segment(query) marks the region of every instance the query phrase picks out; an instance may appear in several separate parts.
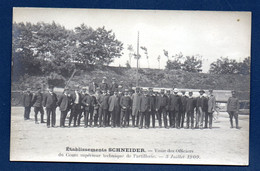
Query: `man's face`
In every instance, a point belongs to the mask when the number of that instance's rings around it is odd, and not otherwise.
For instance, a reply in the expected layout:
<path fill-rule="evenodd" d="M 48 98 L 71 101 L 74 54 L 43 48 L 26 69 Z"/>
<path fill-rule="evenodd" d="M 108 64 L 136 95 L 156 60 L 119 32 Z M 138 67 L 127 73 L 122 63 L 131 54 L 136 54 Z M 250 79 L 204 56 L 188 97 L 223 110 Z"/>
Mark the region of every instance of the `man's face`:
<path fill-rule="evenodd" d="M 191 91 L 189 94 L 190 98 L 193 94 Z"/>
<path fill-rule="evenodd" d="M 203 92 L 199 92 L 200 95 L 203 95 Z"/>
<path fill-rule="evenodd" d="M 53 88 L 50 88 L 49 91 L 52 92 L 53 92 Z"/>
<path fill-rule="evenodd" d="M 37 93 L 40 93 L 41 91 L 41 89 L 39 89 L 38 88 Z"/>

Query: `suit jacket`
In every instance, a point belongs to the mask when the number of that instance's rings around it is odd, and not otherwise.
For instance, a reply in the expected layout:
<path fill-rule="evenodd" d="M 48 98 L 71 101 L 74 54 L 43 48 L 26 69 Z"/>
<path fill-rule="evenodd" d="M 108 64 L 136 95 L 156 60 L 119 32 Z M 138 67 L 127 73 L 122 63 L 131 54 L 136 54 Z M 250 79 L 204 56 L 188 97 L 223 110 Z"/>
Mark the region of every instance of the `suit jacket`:
<path fill-rule="evenodd" d="M 188 97 L 185 96 L 181 96 L 181 110 L 182 112 L 186 112 L 186 106 Z"/>
<path fill-rule="evenodd" d="M 207 98 L 202 96 L 201 98 L 200 96 L 196 98 L 198 99 L 196 99 L 197 101 L 197 105 L 196 103 L 197 110 L 200 106 L 204 112 L 207 111 L 208 111 L 208 103 Z"/>
<path fill-rule="evenodd" d="M 138 110 L 136 111 L 140 110 L 140 104 L 139 106 L 141 98 L 141 94 L 134 93 L 134 95 L 133 93 L 131 100 L 132 98 L 132 110 Z"/>
<path fill-rule="evenodd" d="M 109 107 L 108 101 L 110 96 L 108 95 L 102 95 L 101 97 L 101 101 L 100 108 L 104 109 L 108 109 Z"/>
<path fill-rule="evenodd" d="M 43 104 L 44 107 L 49 108 L 56 108 L 57 107 L 57 103 L 58 99 L 57 101 L 57 95 L 55 93 L 49 94 L 51 93 L 47 93 L 44 97 Z"/>
<path fill-rule="evenodd" d="M 85 108 L 85 110 L 90 110 L 90 108 L 94 107 L 95 103 L 93 96 L 91 96 L 87 94 L 83 97 L 82 102 L 82 104 Z"/>
<path fill-rule="evenodd" d="M 119 97 L 114 95 L 112 96 L 110 96 L 108 101 L 109 107 L 109 111 L 111 112 L 115 110 L 119 110 Z"/>
<path fill-rule="evenodd" d="M 128 110 L 130 108 L 131 104 L 131 98 L 128 96 L 122 96 L 120 100 L 120 104 L 121 108 L 126 107 Z"/>
<path fill-rule="evenodd" d="M 227 105 L 227 112 L 234 111 L 238 111 L 239 109 L 239 102 L 238 98 L 234 97 L 230 97 L 228 100 Z"/>
<path fill-rule="evenodd" d="M 189 111 L 194 112 L 194 110 L 196 106 L 196 101 L 192 96 L 191 98 L 187 98 L 186 108 L 186 112 L 191 112 Z"/>
<path fill-rule="evenodd" d="M 71 96 L 73 103 L 75 104 L 76 97 L 76 93 L 74 92 Z M 81 105 L 82 100 L 82 96 L 79 92 L 78 94 L 79 96 L 79 103 L 77 104 Z"/>
<path fill-rule="evenodd" d="M 116 82 L 115 84 L 111 84 L 110 90 L 113 91 L 113 92 L 118 90 L 118 84 Z"/>
<path fill-rule="evenodd" d="M 108 90 L 109 87 L 107 83 L 101 83 L 100 85 L 100 89 L 103 90 Z"/>
<path fill-rule="evenodd" d="M 93 83 L 93 82 L 89 84 L 89 91 L 97 92 L 96 91 L 97 87 L 98 87 L 97 83 Z"/>
<path fill-rule="evenodd" d="M 216 103 L 216 99 L 214 95 L 210 95 L 212 96 L 209 96 L 208 103 L 208 112 L 214 112 L 215 110 Z"/>
<path fill-rule="evenodd" d="M 169 104 L 169 110 L 172 111 L 179 111 L 182 105 L 181 102 L 181 97 L 177 95 L 173 95 L 173 93 L 170 97 Z"/>
<path fill-rule="evenodd" d="M 165 95 L 161 96 L 163 95 L 158 95 L 160 96 L 156 96 L 156 106 L 155 104 L 157 110 L 158 109 L 159 110 L 161 108 L 166 108 L 168 104 L 168 97 Z"/>
<path fill-rule="evenodd" d="M 150 101 L 149 99 L 151 110 L 154 111 L 156 107 L 155 105 L 156 97 L 152 95 L 149 95 L 149 97 Z"/>
<path fill-rule="evenodd" d="M 32 95 L 33 94 L 29 93 L 30 94 L 26 93 L 24 94 L 23 95 L 23 101 L 22 102 L 24 107 L 31 107 L 32 103 Z"/>
<path fill-rule="evenodd" d="M 150 99 L 148 95 L 147 96 L 143 95 L 142 97 L 141 95 L 140 103 L 140 107 L 139 107 L 141 112 L 145 112 L 151 110 L 151 108 Z"/>
<path fill-rule="evenodd" d="M 57 104 L 60 108 L 60 111 L 66 111 L 70 109 L 72 104 L 72 100 L 71 97 L 67 96 L 69 95 L 62 94 L 59 98 Z"/>
<path fill-rule="evenodd" d="M 42 102 L 43 104 L 43 94 L 41 93 L 36 93 L 38 94 L 34 94 L 32 100 L 32 105 L 35 107 L 42 107 L 43 106 Z"/>

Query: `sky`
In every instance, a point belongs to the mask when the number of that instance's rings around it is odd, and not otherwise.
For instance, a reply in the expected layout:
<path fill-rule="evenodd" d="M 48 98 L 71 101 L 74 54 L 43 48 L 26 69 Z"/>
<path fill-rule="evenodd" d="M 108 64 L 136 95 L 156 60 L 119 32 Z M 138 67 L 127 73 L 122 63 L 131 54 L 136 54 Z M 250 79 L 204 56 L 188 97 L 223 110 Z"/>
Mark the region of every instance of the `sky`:
<path fill-rule="evenodd" d="M 198 55 L 202 56 L 202 68 L 203 72 L 208 72 L 211 63 L 222 57 L 227 57 L 242 62 L 244 58 L 250 56 L 251 46 L 251 12 L 225 12 L 203 11 L 181 11 L 159 10 L 123 10 L 101 9 L 46 8 L 13 8 L 13 22 L 29 22 L 33 23 L 42 22 L 51 23 L 54 21 L 68 29 L 72 29 L 84 23 L 86 25 L 96 29 L 96 28 L 105 26 L 106 29 L 111 30 L 115 33 L 117 39 L 123 43 L 124 48 L 122 57 L 115 59 L 111 66 L 125 66 L 126 62 L 130 60 L 129 56 L 128 45 L 132 45 L 136 53 L 137 49 L 137 36 L 139 31 L 139 45 L 147 47 L 149 59 L 149 65 L 143 50 L 139 50 L 141 55 L 140 64 L 140 68 L 165 68 L 167 59 L 164 55 L 163 50 L 167 50 L 170 57 L 181 52 L 185 56 L 194 56 Z M 136 68 L 136 60 L 132 56 L 131 61 L 131 66 Z M 157 59 L 160 54 L 160 63 Z"/>

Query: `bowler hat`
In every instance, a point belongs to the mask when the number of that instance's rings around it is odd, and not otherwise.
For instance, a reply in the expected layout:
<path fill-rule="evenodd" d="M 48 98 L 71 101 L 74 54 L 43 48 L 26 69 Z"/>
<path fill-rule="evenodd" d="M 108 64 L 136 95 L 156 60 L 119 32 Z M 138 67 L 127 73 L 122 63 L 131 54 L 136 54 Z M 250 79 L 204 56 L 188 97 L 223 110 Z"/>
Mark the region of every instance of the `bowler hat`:
<path fill-rule="evenodd" d="M 202 89 L 200 89 L 199 92 L 201 92 L 205 93 L 206 92 Z"/>

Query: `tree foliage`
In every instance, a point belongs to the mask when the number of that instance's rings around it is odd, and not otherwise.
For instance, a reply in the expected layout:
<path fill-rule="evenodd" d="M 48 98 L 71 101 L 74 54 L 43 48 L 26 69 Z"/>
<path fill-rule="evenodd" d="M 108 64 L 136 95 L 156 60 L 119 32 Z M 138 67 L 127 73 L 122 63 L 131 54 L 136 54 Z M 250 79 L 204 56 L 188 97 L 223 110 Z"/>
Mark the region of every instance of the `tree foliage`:
<path fill-rule="evenodd" d="M 174 55 L 176 56 L 172 56 L 172 59 L 168 59 L 166 66 L 166 69 L 171 70 L 181 70 L 189 72 L 199 72 L 201 71 L 202 63 L 202 57 L 198 55 L 194 56 L 185 56 L 180 52 L 181 53 Z M 168 51 L 165 51 L 164 49 L 164 53 L 167 52 L 165 56 L 168 57 Z"/>
<path fill-rule="evenodd" d="M 228 57 L 220 57 L 222 58 L 218 59 L 214 62 L 210 64 L 210 68 L 209 72 L 211 73 L 218 74 L 241 74 L 246 75 L 250 74 L 250 57 L 245 58 L 242 62 L 237 62 L 237 61 L 233 59 L 229 59 Z"/>
<path fill-rule="evenodd" d="M 94 29 L 83 24 L 73 30 L 69 30 L 62 26 L 54 22 L 50 24 L 41 22 L 36 24 L 26 23 L 13 23 L 13 46 L 12 50 L 13 54 L 13 74 L 14 78 L 19 78 L 22 74 L 37 75 L 49 75 L 52 71 L 65 77 L 69 76 L 77 66 L 82 66 L 84 69 L 90 65 L 107 65 L 112 62 L 116 58 L 120 57 L 123 49 L 123 44 L 117 40 L 112 30 L 106 30 L 105 27 Z"/>

